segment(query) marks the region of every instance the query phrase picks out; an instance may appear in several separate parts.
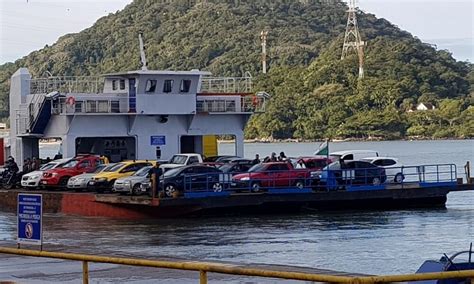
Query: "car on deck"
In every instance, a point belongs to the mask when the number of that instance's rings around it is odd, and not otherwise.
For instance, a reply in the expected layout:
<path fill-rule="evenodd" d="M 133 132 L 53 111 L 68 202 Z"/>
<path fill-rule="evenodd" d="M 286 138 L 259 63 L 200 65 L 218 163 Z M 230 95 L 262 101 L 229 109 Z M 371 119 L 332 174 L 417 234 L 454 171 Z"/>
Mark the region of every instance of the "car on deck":
<path fill-rule="evenodd" d="M 153 166 L 146 166 L 137 171 L 132 175 L 127 177 L 119 178 L 115 181 L 112 191 L 123 194 L 139 195 L 147 191 L 142 191 L 141 184 L 146 183 L 150 181 L 150 171 Z"/>
<path fill-rule="evenodd" d="M 247 189 L 253 192 L 259 192 L 262 188 L 283 187 L 294 187 L 302 189 L 310 184 L 310 169 L 301 168 L 297 168 L 289 161 L 285 161 L 281 162 L 273 162 L 256 164 L 246 173 L 238 174 L 232 177 L 231 186 L 236 188 L 238 190 L 245 190 Z"/>
<path fill-rule="evenodd" d="M 385 182 L 387 178 L 384 168 L 375 165 L 365 161 L 349 161 L 339 160 L 332 163 L 324 168 L 321 174 L 320 181 L 330 189 L 335 189 L 355 185 L 379 185 Z"/>
<path fill-rule="evenodd" d="M 115 164 L 111 163 L 113 164 L 101 164 L 97 166 L 95 170 L 91 173 L 86 173 L 82 174 L 72 177 L 68 180 L 67 187 L 69 189 L 75 190 L 78 191 L 82 191 L 90 189 L 88 186 L 88 184 L 94 177 L 96 175 L 108 168 L 112 167 Z"/>
<path fill-rule="evenodd" d="M 117 163 L 113 166 L 103 170 L 102 172 L 95 175 L 91 181 L 89 181 L 88 186 L 99 192 L 107 191 L 112 189 L 114 184 L 117 179 L 130 176 L 136 172 L 144 167 L 153 166 L 154 162 L 147 161 L 143 160 L 137 161 L 124 161 Z"/>
<path fill-rule="evenodd" d="M 403 165 L 397 158 L 389 157 L 369 157 L 361 159 L 361 161 L 365 161 L 384 168 L 387 176 L 387 182 L 394 183 L 399 183 L 403 182 L 404 178 L 405 178 L 403 172 Z"/>
<path fill-rule="evenodd" d="M 66 188 L 69 179 L 74 176 L 85 173 L 93 173 L 98 165 L 106 163 L 106 160 L 102 157 L 94 155 L 79 155 L 74 158 L 63 164 L 53 169 L 47 170 L 44 172 L 42 178 L 40 182 L 40 186 L 44 187 L 59 188 Z"/>
<path fill-rule="evenodd" d="M 166 197 L 172 197 L 176 192 L 180 195 L 184 194 L 185 189 L 195 191 L 195 190 L 220 192 L 224 189 L 224 185 L 220 180 L 221 171 L 215 167 L 203 165 L 190 165 L 173 169 L 172 169 L 164 173 L 159 182 L 159 188 L 164 191 Z"/>
<path fill-rule="evenodd" d="M 37 188 L 40 186 L 40 182 L 42 178 L 44 171 L 56 168 L 64 163 L 68 162 L 70 159 L 59 159 L 50 162 L 41 166 L 39 170 L 33 171 L 23 175 L 21 179 L 21 186 L 27 188 Z"/>

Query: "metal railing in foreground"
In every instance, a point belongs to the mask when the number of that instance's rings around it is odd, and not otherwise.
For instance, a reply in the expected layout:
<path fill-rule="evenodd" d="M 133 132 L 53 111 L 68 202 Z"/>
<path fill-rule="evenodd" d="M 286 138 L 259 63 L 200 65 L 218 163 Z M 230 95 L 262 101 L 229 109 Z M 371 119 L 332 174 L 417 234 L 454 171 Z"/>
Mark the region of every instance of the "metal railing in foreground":
<path fill-rule="evenodd" d="M 417 274 L 374 276 L 357 276 L 357 277 L 307 273 L 301 272 L 284 271 L 255 268 L 245 268 L 230 264 L 192 261 L 166 261 L 142 259 L 102 256 L 70 253 L 53 252 L 21 249 L 0 247 L 0 253 L 27 256 L 51 258 L 76 261 L 82 261 L 83 284 L 89 283 L 89 262 L 151 267 L 168 269 L 187 270 L 199 272 L 200 284 L 206 284 L 208 279 L 207 272 L 233 275 L 263 277 L 307 281 L 323 282 L 346 283 L 382 283 L 447 279 L 460 278 L 471 279 L 471 284 L 474 280 L 474 270 L 442 272 Z"/>

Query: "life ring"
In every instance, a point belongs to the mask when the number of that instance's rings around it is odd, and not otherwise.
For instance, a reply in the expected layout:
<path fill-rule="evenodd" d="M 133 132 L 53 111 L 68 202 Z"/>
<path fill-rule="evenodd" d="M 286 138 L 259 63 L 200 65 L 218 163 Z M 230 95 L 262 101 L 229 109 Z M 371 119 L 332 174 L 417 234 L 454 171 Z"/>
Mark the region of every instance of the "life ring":
<path fill-rule="evenodd" d="M 258 97 L 255 95 L 252 97 L 252 103 L 253 107 L 257 107 L 259 103 Z"/>
<path fill-rule="evenodd" d="M 66 104 L 72 106 L 74 105 L 76 101 L 74 97 L 71 96 L 66 99 Z"/>

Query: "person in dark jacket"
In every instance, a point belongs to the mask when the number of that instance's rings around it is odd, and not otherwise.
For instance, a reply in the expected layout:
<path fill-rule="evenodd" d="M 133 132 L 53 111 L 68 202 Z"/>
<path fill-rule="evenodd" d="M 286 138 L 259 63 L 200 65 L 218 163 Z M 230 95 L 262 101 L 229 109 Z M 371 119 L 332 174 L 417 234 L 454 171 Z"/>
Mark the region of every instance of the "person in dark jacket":
<path fill-rule="evenodd" d="M 151 194 L 154 196 L 159 196 L 160 191 L 163 191 L 163 188 L 160 188 L 160 179 L 163 174 L 163 170 L 159 167 L 159 163 L 157 161 L 154 166 L 150 169 L 149 174 L 150 174 L 150 178 L 151 180 L 154 175 L 155 177 L 155 188 L 150 189 L 156 194 Z M 153 182 L 152 185 L 153 187 Z"/>
<path fill-rule="evenodd" d="M 257 154 L 256 153 L 255 158 L 252 162 L 252 165 L 259 164 L 260 162 L 259 154 Z"/>

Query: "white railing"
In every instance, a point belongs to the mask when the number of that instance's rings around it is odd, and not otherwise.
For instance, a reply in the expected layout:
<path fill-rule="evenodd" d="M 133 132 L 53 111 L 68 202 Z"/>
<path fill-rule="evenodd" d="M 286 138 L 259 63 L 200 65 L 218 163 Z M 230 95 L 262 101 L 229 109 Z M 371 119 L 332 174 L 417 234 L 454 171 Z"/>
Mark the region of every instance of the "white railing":
<path fill-rule="evenodd" d="M 198 96 L 196 104 L 196 111 L 199 113 L 256 113 L 265 111 L 266 99 L 265 97 L 261 96 L 250 95 L 246 96 L 240 96 L 237 98 L 222 98 L 222 96 L 209 96 Z"/>
<path fill-rule="evenodd" d="M 90 114 L 97 113 L 95 114 L 118 113 L 128 113 L 128 99 L 127 94 L 119 94 L 115 96 L 86 96 L 68 96 L 59 98 L 53 102 L 52 111 L 53 114 Z M 74 97 L 74 100 L 69 99 L 69 97 Z"/>
<path fill-rule="evenodd" d="M 203 93 L 250 93 L 252 90 L 252 75 L 247 71 L 243 77 L 203 77 L 202 79 L 200 92 Z"/>
<path fill-rule="evenodd" d="M 55 91 L 62 93 L 98 93 L 102 91 L 103 87 L 103 83 L 104 79 L 102 77 L 92 76 L 63 76 L 59 77 L 38 78 L 30 80 L 30 94 L 46 94 Z"/>

